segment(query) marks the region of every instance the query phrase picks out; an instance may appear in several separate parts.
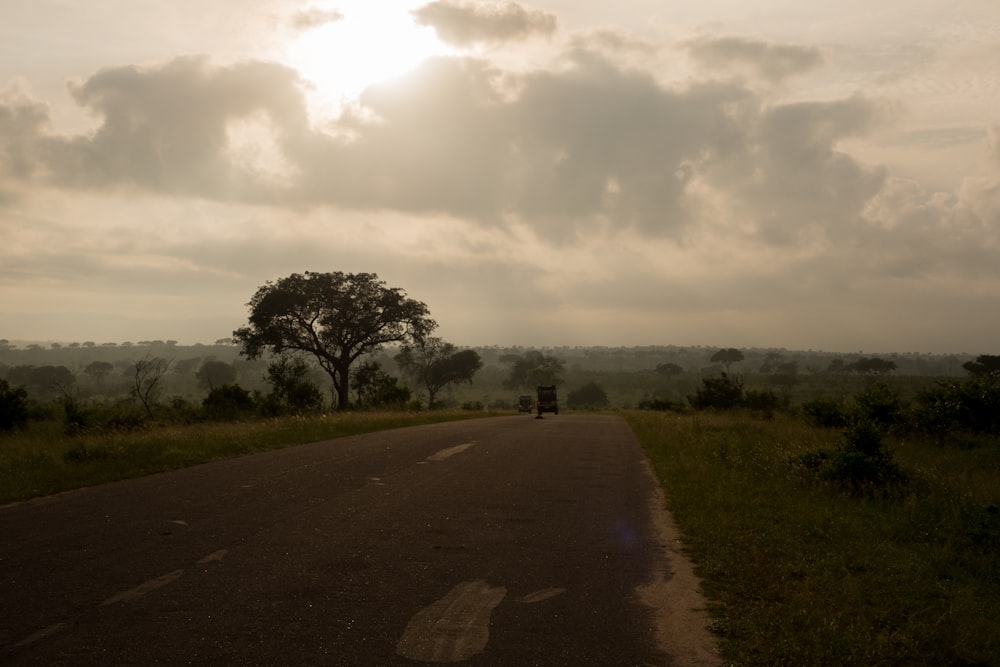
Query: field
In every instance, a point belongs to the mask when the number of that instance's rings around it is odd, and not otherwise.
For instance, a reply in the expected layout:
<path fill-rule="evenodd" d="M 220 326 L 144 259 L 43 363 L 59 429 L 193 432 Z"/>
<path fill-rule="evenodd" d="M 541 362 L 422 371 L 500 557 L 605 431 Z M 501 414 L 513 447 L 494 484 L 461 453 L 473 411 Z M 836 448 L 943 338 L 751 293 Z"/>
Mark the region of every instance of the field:
<path fill-rule="evenodd" d="M 783 414 L 767 420 L 740 412 L 677 414 L 632 411 L 625 414 L 649 455 L 708 596 L 725 657 L 734 665 L 1000 665 L 1000 447 L 947 448 L 921 439 L 892 439 L 887 443 L 908 480 L 903 487 L 886 494 L 852 494 L 815 478 L 798 463 L 804 453 L 835 447 L 841 432 L 807 426 L 799 419 Z"/>

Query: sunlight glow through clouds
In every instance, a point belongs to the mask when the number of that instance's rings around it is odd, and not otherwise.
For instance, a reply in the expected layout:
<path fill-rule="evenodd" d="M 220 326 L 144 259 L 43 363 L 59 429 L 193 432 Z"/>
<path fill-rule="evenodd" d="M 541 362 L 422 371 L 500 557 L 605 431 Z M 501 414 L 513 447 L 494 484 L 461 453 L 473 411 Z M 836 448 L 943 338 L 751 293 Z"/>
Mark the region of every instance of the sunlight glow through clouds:
<path fill-rule="evenodd" d="M 410 0 L 388 3 L 369 0 L 350 0 L 337 3 L 336 8 L 313 7 L 309 16 L 319 16 L 323 19 L 300 27 L 301 31 L 288 46 L 286 60 L 311 86 L 310 96 L 316 113 L 334 116 L 339 108 L 355 99 L 366 87 L 406 73 L 428 58 L 441 55 L 455 54 L 455 50 L 440 41 L 432 28 L 416 24 L 410 11 L 425 3 Z"/>

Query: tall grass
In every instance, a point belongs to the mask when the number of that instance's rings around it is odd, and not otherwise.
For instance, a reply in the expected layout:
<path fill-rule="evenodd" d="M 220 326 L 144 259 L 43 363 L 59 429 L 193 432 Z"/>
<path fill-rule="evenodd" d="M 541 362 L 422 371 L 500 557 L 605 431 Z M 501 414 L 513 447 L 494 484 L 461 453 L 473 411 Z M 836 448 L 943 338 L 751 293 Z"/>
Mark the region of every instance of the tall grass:
<path fill-rule="evenodd" d="M 354 412 L 246 421 L 156 425 L 140 430 L 111 433 L 68 436 L 60 421 L 33 422 L 27 430 L 0 435 L 0 504 L 92 485 L 303 443 L 401 427 L 486 416 L 490 413 L 460 410 L 436 411 L 422 412 Z"/>
<path fill-rule="evenodd" d="M 813 428 L 785 414 L 767 421 L 738 413 L 674 414 L 629 411 L 626 416 L 649 455 L 703 582 L 725 655 L 734 665 L 1000 665 L 1000 444 L 968 449 L 946 449 L 921 441 L 889 441 L 895 457 L 909 479 L 905 487 L 885 496 L 854 497 L 817 479 L 795 462 L 808 452 L 836 448 L 840 432 Z"/>

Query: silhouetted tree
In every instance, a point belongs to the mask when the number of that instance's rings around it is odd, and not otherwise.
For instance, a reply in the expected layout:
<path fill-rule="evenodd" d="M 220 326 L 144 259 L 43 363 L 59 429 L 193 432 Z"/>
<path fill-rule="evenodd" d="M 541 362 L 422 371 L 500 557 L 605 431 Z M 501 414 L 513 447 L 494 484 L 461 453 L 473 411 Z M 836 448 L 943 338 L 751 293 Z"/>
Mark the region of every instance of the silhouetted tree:
<path fill-rule="evenodd" d="M 376 351 L 391 343 L 402 343 L 427 334 L 436 327 L 425 304 L 407 297 L 401 289 L 388 287 L 373 273 L 350 274 L 341 272 L 325 273 L 306 272 L 292 275 L 260 287 L 248 304 L 250 308 L 249 326 L 234 331 L 233 336 L 242 346 L 241 353 L 251 359 L 257 358 L 268 350 L 280 354 L 286 351 L 307 353 L 315 357 L 320 366 L 331 378 L 338 408 L 345 409 L 349 406 L 350 367 L 359 357 Z"/>
<path fill-rule="evenodd" d="M 208 360 L 203 363 L 196 374 L 196 377 L 200 386 L 210 391 L 220 386 L 233 384 L 236 380 L 237 376 L 237 372 L 233 364 L 215 360 Z"/>
<path fill-rule="evenodd" d="M 735 348 L 729 348 L 725 349 L 721 349 L 710 357 L 710 361 L 714 363 L 720 363 L 725 367 L 727 376 L 729 374 L 732 363 L 737 363 L 744 360 L 744 356 L 742 352 Z"/>
<path fill-rule="evenodd" d="M 962 364 L 962 368 L 968 372 L 973 377 L 985 380 L 990 384 L 1000 379 L 1000 355 L 980 355 L 973 361 L 969 361 Z"/>
<path fill-rule="evenodd" d="M 412 378 L 418 385 L 428 393 L 428 407 L 434 407 L 436 396 L 446 386 L 463 382 L 472 382 L 472 377 L 482 366 L 480 355 L 474 350 L 460 350 L 454 345 L 436 337 L 419 337 L 411 344 L 404 345 L 399 353 L 395 356 L 395 360 L 404 374 Z"/>
<path fill-rule="evenodd" d="M 140 402 L 149 417 L 153 417 L 152 408 L 160 388 L 160 382 L 170 366 L 170 362 L 165 359 L 154 357 L 148 354 L 146 356 L 133 362 L 133 376 L 132 393 Z"/>
<path fill-rule="evenodd" d="M 683 373 L 683 368 L 677 364 L 673 363 L 661 363 L 656 366 L 655 371 L 659 374 L 663 375 L 667 377 L 672 377 Z"/>

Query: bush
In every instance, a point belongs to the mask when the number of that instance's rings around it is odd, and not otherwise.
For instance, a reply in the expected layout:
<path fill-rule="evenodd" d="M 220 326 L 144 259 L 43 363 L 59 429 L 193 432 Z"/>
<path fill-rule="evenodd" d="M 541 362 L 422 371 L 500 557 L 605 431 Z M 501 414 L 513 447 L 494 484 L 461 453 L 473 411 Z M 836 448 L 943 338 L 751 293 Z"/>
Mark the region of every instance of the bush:
<path fill-rule="evenodd" d="M 963 430 L 975 433 L 1000 433 L 1000 388 L 984 378 L 974 377 L 962 383 L 939 384 L 918 394 L 913 423 L 916 430 L 933 435 L 943 436 L 955 430 Z"/>
<path fill-rule="evenodd" d="M 703 379 L 703 387 L 697 390 L 695 397 L 689 397 L 688 400 L 692 407 L 699 410 L 711 408 L 720 409 L 730 409 L 738 407 L 743 403 L 743 397 L 742 382 L 732 378 L 723 372 L 720 377 L 709 377 Z"/>
<path fill-rule="evenodd" d="M 587 384 L 570 392 L 567 396 L 567 407 L 579 409 L 584 408 L 606 408 L 609 404 L 609 399 L 604 389 L 596 381 L 592 381 Z"/>
<path fill-rule="evenodd" d="M 68 398 L 63 401 L 63 421 L 65 434 L 69 436 L 76 436 L 91 433 L 120 433 L 137 431 L 146 428 L 146 417 L 141 413 L 131 408 L 116 406 L 89 405 L 81 406 L 74 399 Z"/>
<path fill-rule="evenodd" d="M 643 410 L 652 410 L 672 412 L 685 413 L 690 411 L 689 405 L 667 399 L 649 398 L 645 398 L 639 402 L 638 409 Z"/>
<path fill-rule="evenodd" d="M 256 408 L 256 402 L 250 392 L 236 384 L 225 384 L 212 389 L 202 403 L 203 410 L 210 419 L 231 421 L 239 419 L 252 414 Z"/>
<path fill-rule="evenodd" d="M 10 431 L 16 428 L 24 428 L 29 418 L 29 411 L 27 391 L 24 387 L 11 388 L 6 380 L 0 379 L 0 431 Z"/>
<path fill-rule="evenodd" d="M 324 403 L 323 393 L 308 377 L 310 368 L 301 358 L 282 356 L 272 361 L 268 366 L 267 379 L 273 390 L 261 401 L 264 412 L 271 415 L 304 414 L 321 410 Z"/>
<path fill-rule="evenodd" d="M 752 389 L 745 392 L 743 399 L 743 405 L 747 408 L 768 418 L 772 417 L 774 412 L 782 407 L 783 402 L 771 389 L 764 389 L 760 390 Z"/>
<path fill-rule="evenodd" d="M 870 421 L 883 426 L 889 427 L 899 424 L 904 421 L 904 407 L 898 392 L 884 383 L 874 383 L 867 390 L 856 395 L 854 401 L 859 419 Z"/>
<path fill-rule="evenodd" d="M 797 458 L 797 463 L 835 485 L 848 491 L 853 495 L 871 495 L 882 493 L 905 482 L 906 476 L 894 459 L 892 452 L 886 448 L 883 442 L 883 427 L 872 420 L 858 417 L 852 420 L 844 430 L 841 445 L 833 452 L 823 450 L 804 454 Z"/>
<path fill-rule="evenodd" d="M 842 401 L 831 399 L 815 399 L 801 404 L 800 409 L 805 421 L 812 426 L 822 428 L 845 428 L 849 420 L 849 410 Z"/>

